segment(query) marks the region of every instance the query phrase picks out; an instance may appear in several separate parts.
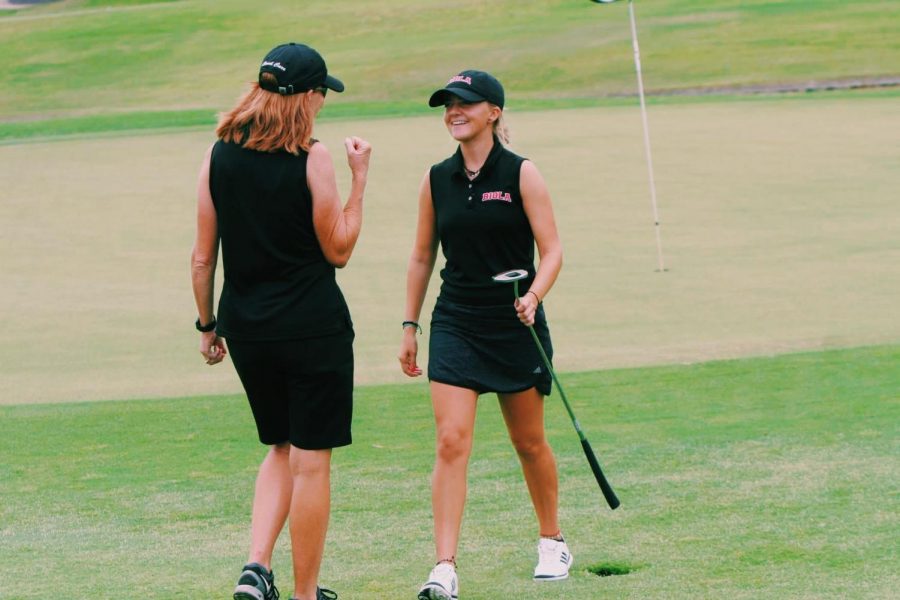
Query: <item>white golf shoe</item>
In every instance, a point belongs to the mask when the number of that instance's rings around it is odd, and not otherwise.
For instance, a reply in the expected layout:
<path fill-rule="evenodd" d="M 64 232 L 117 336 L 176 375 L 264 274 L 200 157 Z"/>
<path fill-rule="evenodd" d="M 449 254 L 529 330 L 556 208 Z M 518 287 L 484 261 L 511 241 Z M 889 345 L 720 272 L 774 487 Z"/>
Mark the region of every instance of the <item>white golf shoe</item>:
<path fill-rule="evenodd" d="M 458 578 L 455 567 L 449 563 L 443 562 L 438 564 L 431 570 L 428 580 L 422 587 L 417 596 L 418 600 L 458 600 Z"/>
<path fill-rule="evenodd" d="M 538 563 L 534 571 L 534 581 L 550 581 L 566 579 L 574 559 L 565 542 L 546 538 L 541 538 L 538 545 Z"/>

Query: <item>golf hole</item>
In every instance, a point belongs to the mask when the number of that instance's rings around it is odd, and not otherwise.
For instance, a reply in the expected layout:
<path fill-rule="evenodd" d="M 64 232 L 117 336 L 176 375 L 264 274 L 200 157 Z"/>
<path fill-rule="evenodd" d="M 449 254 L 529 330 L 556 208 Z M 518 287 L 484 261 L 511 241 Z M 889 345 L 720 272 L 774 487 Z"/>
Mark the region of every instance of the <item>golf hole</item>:
<path fill-rule="evenodd" d="M 636 570 L 626 565 L 619 564 L 603 563 L 604 564 L 591 565 L 587 570 L 591 573 L 600 577 L 605 577 L 622 575 L 626 575 Z"/>

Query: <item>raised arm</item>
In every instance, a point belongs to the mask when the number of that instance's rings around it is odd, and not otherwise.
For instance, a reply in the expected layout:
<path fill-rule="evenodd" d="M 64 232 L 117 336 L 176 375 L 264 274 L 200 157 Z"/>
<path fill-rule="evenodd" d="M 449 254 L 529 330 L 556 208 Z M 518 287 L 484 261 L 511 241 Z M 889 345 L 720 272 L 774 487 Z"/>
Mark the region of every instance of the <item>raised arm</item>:
<path fill-rule="evenodd" d="M 538 305 L 550 291 L 562 266 L 562 247 L 555 221 L 550 195 L 543 178 L 533 162 L 525 160 L 522 165 L 520 173 L 520 188 L 523 200 L 523 205 L 533 233 L 540 258 L 536 276 L 531 286 L 521 297 L 517 304 L 517 310 L 521 321 L 527 325 L 534 324 L 534 314 Z"/>
<path fill-rule="evenodd" d="M 420 186 L 418 217 L 415 240 L 408 264 L 406 302 L 404 313 L 404 321 L 418 322 L 429 282 L 436 260 L 438 241 L 435 218 L 431 195 L 429 174 L 427 171 Z M 417 364 L 417 327 L 410 326 L 403 329 L 403 337 L 398 357 L 402 371 L 409 376 L 417 376 L 422 374 L 422 370 Z"/>
<path fill-rule="evenodd" d="M 307 166 L 307 182 L 312 195 L 313 205 L 313 224 L 319 243 L 327 261 L 338 268 L 344 267 L 349 260 L 361 230 L 363 197 L 367 181 L 368 166 L 371 147 L 366 141 L 356 137 L 345 138 L 345 144 L 348 161 L 352 176 L 350 193 L 343 208 L 337 188 L 333 163 L 327 148 L 320 142 L 314 143 L 310 148 Z"/>

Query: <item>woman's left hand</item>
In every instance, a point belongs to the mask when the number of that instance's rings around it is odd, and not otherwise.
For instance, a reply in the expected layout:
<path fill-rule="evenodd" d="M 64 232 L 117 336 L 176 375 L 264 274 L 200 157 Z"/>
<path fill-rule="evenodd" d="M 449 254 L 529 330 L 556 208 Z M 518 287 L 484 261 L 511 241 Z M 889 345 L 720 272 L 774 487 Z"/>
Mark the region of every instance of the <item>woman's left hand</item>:
<path fill-rule="evenodd" d="M 535 315 L 538 305 L 536 294 L 527 292 L 524 295 L 516 299 L 515 306 L 519 320 L 526 326 L 533 326 L 535 321 Z"/>
<path fill-rule="evenodd" d="M 200 352 L 208 365 L 213 365 L 222 361 L 227 353 L 223 338 L 217 336 L 215 331 L 209 332 L 201 333 Z"/>

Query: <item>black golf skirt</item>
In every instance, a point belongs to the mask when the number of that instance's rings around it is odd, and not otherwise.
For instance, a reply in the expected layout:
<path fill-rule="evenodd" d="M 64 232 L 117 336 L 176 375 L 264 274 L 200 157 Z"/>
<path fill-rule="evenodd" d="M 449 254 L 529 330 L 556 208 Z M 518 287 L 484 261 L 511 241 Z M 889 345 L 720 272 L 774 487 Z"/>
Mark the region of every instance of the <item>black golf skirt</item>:
<path fill-rule="evenodd" d="M 439 297 L 432 314 L 430 329 L 428 380 L 473 390 L 479 393 L 516 393 L 535 387 L 544 397 L 551 393 L 552 378 L 527 327 L 520 322 L 512 302 L 503 305 L 477 306 L 455 303 Z M 534 328 L 548 357 L 552 359 L 553 350 L 543 306 L 539 306 L 536 312 Z"/>

